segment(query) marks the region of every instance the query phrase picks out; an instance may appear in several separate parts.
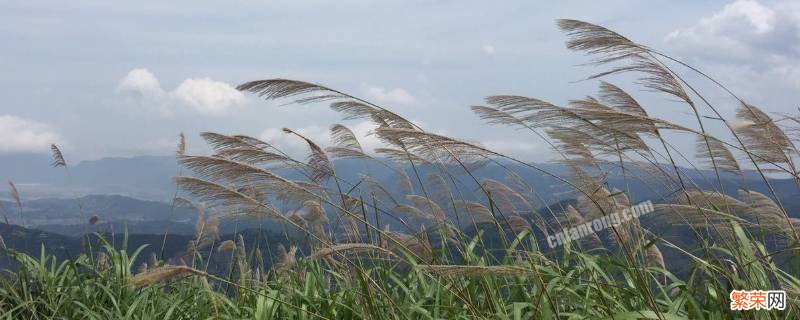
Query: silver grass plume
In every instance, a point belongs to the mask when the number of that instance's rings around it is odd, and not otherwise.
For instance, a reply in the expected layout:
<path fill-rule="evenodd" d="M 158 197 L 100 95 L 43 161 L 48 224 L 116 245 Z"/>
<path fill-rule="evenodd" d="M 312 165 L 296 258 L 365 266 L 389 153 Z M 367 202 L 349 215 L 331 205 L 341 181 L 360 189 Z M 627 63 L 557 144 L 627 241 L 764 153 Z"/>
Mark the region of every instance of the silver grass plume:
<path fill-rule="evenodd" d="M 634 72 L 644 74 L 638 78 L 644 87 L 652 90 L 670 95 L 679 99 L 685 102 L 695 109 L 694 102 L 676 77 L 660 63 L 642 55 L 636 55 L 629 57 L 631 62 L 625 65 L 589 77 L 589 79 L 599 78 L 614 74 Z"/>
<path fill-rule="evenodd" d="M 487 124 L 496 124 L 516 126 L 523 128 L 527 127 L 526 123 L 522 120 L 516 117 L 512 114 L 502 110 L 496 108 L 484 106 L 473 106 L 471 108 L 474 113 L 478 115 L 480 119 L 487 120 Z"/>
<path fill-rule="evenodd" d="M 545 131 L 547 135 L 557 143 L 558 148 L 556 151 L 561 153 L 568 157 L 568 161 L 581 166 L 597 166 L 597 161 L 592 151 L 584 142 L 587 140 L 582 140 L 581 134 L 572 128 L 560 127 L 552 127 Z"/>
<path fill-rule="evenodd" d="M 308 224 L 301 214 L 300 212 L 294 211 L 289 211 L 285 216 L 284 220 L 290 222 L 295 226 L 302 230 L 305 230 L 308 226 Z"/>
<path fill-rule="evenodd" d="M 478 202 L 465 200 L 456 200 L 455 204 L 458 209 L 468 214 L 471 224 L 477 227 L 484 224 L 497 224 L 497 221 L 494 216 L 490 209 Z"/>
<path fill-rule="evenodd" d="M 528 211 L 532 212 L 534 210 L 534 206 L 524 196 L 502 182 L 492 179 L 486 178 L 481 181 L 481 184 L 485 190 L 489 191 L 492 196 L 495 203 L 504 213 L 513 214 L 517 213 L 519 211 Z"/>
<path fill-rule="evenodd" d="M 782 209 L 769 197 L 762 193 L 750 190 L 740 189 L 738 192 L 741 198 L 748 202 L 752 208 L 756 210 L 756 214 L 761 217 L 785 218 L 784 217 Z"/>
<path fill-rule="evenodd" d="M 61 151 L 56 144 L 51 144 L 51 150 L 53 161 L 51 164 L 54 167 L 65 167 L 68 165 L 67 164 L 63 155 Z"/>
<path fill-rule="evenodd" d="M 143 273 L 141 273 L 129 278 L 129 284 L 136 288 L 171 280 L 181 276 L 193 274 L 204 277 L 209 276 L 206 273 L 189 267 L 183 266 L 166 265 L 161 267 L 150 269 Z"/>
<path fill-rule="evenodd" d="M 414 194 L 414 189 L 413 184 L 407 173 L 402 169 L 396 170 L 397 176 L 397 181 L 396 183 L 398 188 L 402 193 L 403 195 L 407 195 Z"/>
<path fill-rule="evenodd" d="M 277 258 L 279 259 L 277 263 L 274 264 L 273 269 L 276 273 L 280 274 L 284 274 L 290 270 L 296 264 L 296 258 L 297 246 L 291 246 L 288 252 L 283 245 L 279 243 L 278 248 L 278 253 Z"/>
<path fill-rule="evenodd" d="M 410 235 L 398 232 L 389 231 L 388 228 L 381 233 L 381 236 L 388 239 L 383 241 L 384 246 L 388 249 L 394 252 L 405 252 L 406 250 L 410 251 L 411 255 L 421 258 L 423 261 L 427 261 L 432 257 L 433 251 L 432 247 L 427 238 L 425 237 L 426 233 L 422 232 L 414 235 Z"/>
<path fill-rule="evenodd" d="M 218 157 L 196 156 L 179 156 L 179 162 L 193 171 L 194 175 L 211 180 L 189 177 L 179 177 L 175 178 L 176 183 L 185 190 L 198 197 L 203 201 L 208 201 L 217 206 L 224 206 L 231 211 L 259 216 L 282 218 L 283 216 L 273 207 L 263 199 L 257 199 L 246 192 L 242 192 L 241 187 L 248 186 L 258 188 L 266 188 L 270 190 L 280 190 L 301 195 L 311 195 L 311 191 L 299 183 L 284 179 L 263 168 Z M 233 188 L 222 184 L 229 183 L 241 186 Z"/>
<path fill-rule="evenodd" d="M 569 204 L 563 214 L 564 221 L 563 221 L 562 225 L 566 227 L 576 227 L 584 224 L 587 222 L 582 214 L 578 212 L 579 211 Z M 604 247 L 602 242 L 597 234 L 591 230 L 588 236 L 581 239 L 580 242 L 583 246 L 585 246 L 589 249 L 600 248 Z"/>
<path fill-rule="evenodd" d="M 646 111 L 632 96 L 622 89 L 606 81 L 601 81 L 600 90 L 600 99 L 612 108 L 621 112 L 644 117 L 649 117 Z"/>
<path fill-rule="evenodd" d="M 446 219 L 446 215 L 444 211 L 440 206 L 430 199 L 422 196 L 409 194 L 405 198 L 412 202 L 415 207 L 427 213 L 426 215 L 429 220 L 437 222 L 442 222 Z"/>
<path fill-rule="evenodd" d="M 578 51 L 584 51 L 591 55 L 599 55 L 603 57 L 595 61 L 595 63 L 605 63 L 625 58 L 632 55 L 641 54 L 647 52 L 646 48 L 615 32 L 604 27 L 579 20 L 562 19 L 557 21 L 558 27 L 570 37 L 566 43 L 566 47 L 571 50 Z"/>
<path fill-rule="evenodd" d="M 242 234 L 238 234 L 237 239 L 235 251 L 235 258 L 237 263 L 238 271 L 239 269 L 240 282 L 245 281 L 250 270 L 249 266 L 247 262 L 247 253 L 244 240 Z"/>
<path fill-rule="evenodd" d="M 250 92 L 268 100 L 286 98 L 294 98 L 293 103 L 304 104 L 331 101 L 330 107 L 335 111 L 345 114 L 345 119 L 370 118 L 379 125 L 385 123 L 392 127 L 405 128 L 410 129 L 415 127 L 410 121 L 390 111 L 334 89 L 318 84 L 295 80 L 283 79 L 268 79 L 252 81 L 237 86 L 237 90 Z"/>
<path fill-rule="evenodd" d="M 336 124 L 331 127 L 331 137 L 335 146 L 327 148 L 326 151 L 336 158 L 342 158 L 369 159 L 371 157 L 365 153 L 355 134 L 350 129 L 343 125 L 339 124 Z"/>
<path fill-rule="evenodd" d="M 637 145 L 644 143 L 639 141 L 637 134 L 645 134 L 653 136 L 657 135 L 656 128 L 656 123 L 661 124 L 653 119 L 637 114 L 633 114 L 620 111 L 592 97 L 588 97 L 585 99 L 578 99 L 570 101 L 571 110 L 582 120 L 581 127 L 591 126 L 595 130 L 599 130 L 614 139 L 613 143 L 620 143 Z M 647 149 L 643 147 L 638 147 L 641 149 Z M 591 125 L 587 122 L 593 122 Z"/>
<path fill-rule="evenodd" d="M 220 221 L 218 217 L 214 216 L 207 216 L 205 210 L 202 206 L 198 207 L 198 219 L 195 228 L 195 237 L 192 248 L 198 250 L 208 246 L 219 239 L 219 225 Z"/>
<path fill-rule="evenodd" d="M 314 200 L 308 200 L 303 203 L 303 207 L 304 211 L 303 218 L 306 222 L 310 232 L 312 232 L 318 239 L 322 239 L 324 241 L 328 241 L 325 237 L 324 226 L 329 223 L 329 220 L 326 213 L 320 203 Z"/>
<path fill-rule="evenodd" d="M 398 202 L 392 195 L 390 191 L 386 189 L 382 183 L 373 177 L 368 175 L 362 175 L 360 180 L 362 181 L 364 185 L 368 187 L 367 190 L 371 193 L 378 196 L 388 198 L 392 203 L 397 204 Z"/>
<path fill-rule="evenodd" d="M 647 264 L 653 267 L 657 267 L 661 269 L 665 269 L 665 262 L 661 251 L 656 244 L 653 244 L 646 249 L 645 260 Z"/>
<path fill-rule="evenodd" d="M 513 233 L 518 234 L 524 231 L 532 231 L 532 228 L 529 222 L 524 218 L 518 215 L 511 215 L 507 217 L 507 221 Z"/>
<path fill-rule="evenodd" d="M 430 172 L 427 176 L 426 180 L 429 186 L 430 192 L 430 196 L 441 204 L 449 202 L 449 200 L 452 196 L 450 188 L 450 184 L 444 178 L 441 174 L 434 172 Z"/>
<path fill-rule="evenodd" d="M 267 149 L 275 149 L 271 145 L 258 139 L 245 136 L 230 136 L 209 132 L 202 132 L 201 136 L 215 151 L 217 156 L 236 161 L 244 162 L 255 165 L 267 165 L 271 164 L 286 165 L 299 165 L 301 164 L 283 154 L 270 151 Z"/>
<path fill-rule="evenodd" d="M 306 141 L 311 151 L 311 152 L 308 158 L 308 163 L 311 168 L 311 180 L 318 183 L 328 177 L 335 175 L 333 164 L 326 155 L 325 151 L 310 139 L 288 128 L 283 128 L 284 132 L 295 135 Z"/>
<path fill-rule="evenodd" d="M 414 163 L 414 165 L 425 165 L 432 163 L 426 159 L 422 158 L 421 156 L 410 153 L 410 152 L 397 149 L 389 148 L 375 148 L 374 152 L 392 161 L 401 165 L 408 163 L 410 161 Z"/>
<path fill-rule="evenodd" d="M 312 103 L 337 99 L 348 98 L 348 96 L 342 93 L 318 84 L 301 81 L 285 79 L 269 79 L 265 80 L 259 80 L 247 82 L 236 87 L 238 91 L 247 91 L 256 94 L 260 97 L 270 100 L 272 99 L 289 98 L 304 95 L 317 94 L 297 99 L 293 102 L 302 104 L 307 103 Z"/>
<path fill-rule="evenodd" d="M 619 148 L 629 149 L 646 150 L 648 145 L 635 133 L 618 129 L 618 125 L 623 123 L 627 126 L 643 127 L 652 125 L 650 120 L 618 112 L 604 106 L 595 100 L 588 100 L 573 101 L 573 106 L 579 106 L 575 108 L 561 107 L 539 99 L 520 96 L 505 95 L 487 97 L 486 102 L 500 110 L 514 116 L 530 128 L 546 128 L 551 127 L 570 128 L 585 135 L 590 137 L 600 145 L 609 145 L 614 146 L 614 141 L 621 145 Z"/>
<path fill-rule="evenodd" d="M 321 225 L 328 224 L 329 220 L 322 206 L 318 201 L 308 200 L 303 203 L 303 207 L 305 211 L 303 216 L 304 220 L 313 225 Z"/>
<path fill-rule="evenodd" d="M 173 202 L 174 206 L 178 207 L 189 208 L 195 208 L 196 206 L 190 201 L 182 197 L 174 197 Z"/>
<path fill-rule="evenodd" d="M 402 142 L 408 150 L 430 161 L 440 163 L 447 165 L 464 165 L 473 164 L 478 165 L 485 162 L 486 158 L 493 153 L 485 148 L 469 143 L 444 136 L 410 129 L 386 128 L 379 128 L 375 130 L 378 137 L 385 141 L 390 140 L 394 140 Z"/>
<path fill-rule="evenodd" d="M 183 132 L 182 131 L 179 135 L 179 141 L 176 152 L 177 155 L 184 155 L 186 152 L 186 140 L 185 136 Z"/>
<path fill-rule="evenodd" d="M 606 72 L 590 77 L 590 79 L 597 78 L 612 74 L 635 71 L 646 74 L 640 79 L 645 87 L 671 95 L 685 101 L 694 109 L 694 104 L 678 80 L 659 62 L 650 58 L 650 49 L 635 42 L 613 31 L 601 26 L 578 20 L 558 20 L 558 27 L 566 33 L 569 38 L 565 44 L 570 50 L 587 52 L 587 54 L 601 56 L 594 63 L 601 64 L 625 59 L 630 61 L 629 63 Z"/>
<path fill-rule="evenodd" d="M 788 222 L 780 206 L 768 196 L 758 192 L 750 190 L 739 190 L 740 197 L 744 198 L 752 208 L 752 214 L 751 221 L 763 230 L 784 235 L 790 238 L 796 229 L 800 226 L 800 220 L 791 217 Z"/>
<path fill-rule="evenodd" d="M 245 214 L 279 219 L 280 220 L 284 218 L 275 208 L 268 204 L 262 202 L 234 189 L 210 181 L 189 177 L 175 177 L 176 184 L 185 191 L 194 196 L 198 197 L 201 201 L 205 201 L 218 208 L 220 208 L 233 214 Z"/>
<path fill-rule="evenodd" d="M 791 163 L 790 157 L 786 153 L 794 147 L 791 141 L 782 129 L 774 123 L 771 117 L 756 107 L 748 104 L 742 104 L 737 110 L 736 115 L 739 122 L 734 128 L 734 131 L 741 136 L 743 141 L 751 152 L 756 156 L 754 160 L 758 163 L 765 164 Z"/>
<path fill-rule="evenodd" d="M 316 251 L 309 256 L 310 259 L 315 260 L 325 258 L 335 254 L 351 253 L 368 252 L 375 252 L 390 255 L 395 255 L 390 251 L 385 249 L 374 245 L 362 243 L 345 243 L 329 246 L 331 247 L 322 248 Z"/>
<path fill-rule="evenodd" d="M 435 218 L 431 215 L 414 206 L 403 204 L 397 204 L 392 210 L 393 214 L 402 217 L 409 217 L 417 220 L 424 221 L 429 221 Z"/>
<path fill-rule="evenodd" d="M 20 194 L 14 182 L 10 180 L 8 182 L 10 190 L 10 195 L 11 197 L 14 201 L 17 206 L 19 210 L 21 214 L 22 208 L 22 203 L 21 199 Z"/>
<path fill-rule="evenodd" d="M 735 157 L 723 142 L 715 138 L 707 136 L 706 137 L 698 136 L 696 143 L 696 155 L 707 167 L 711 167 L 715 166 L 720 169 L 732 173 L 741 174 L 740 167 Z"/>
<path fill-rule="evenodd" d="M 218 253 L 227 252 L 235 249 L 236 245 L 234 241 L 232 240 L 225 240 L 218 245 L 216 250 Z"/>
<path fill-rule="evenodd" d="M 344 119 L 347 120 L 367 118 L 372 120 L 372 122 L 378 126 L 383 126 L 397 128 L 413 129 L 417 127 L 406 119 L 388 110 L 361 101 L 351 100 L 346 101 L 339 101 L 331 103 L 331 109 L 345 115 Z"/>
<path fill-rule="evenodd" d="M 516 194 L 524 199 L 524 205 L 530 213 L 529 217 L 533 221 L 537 228 L 546 234 L 548 234 L 547 222 L 542 215 L 536 211 L 537 206 L 537 202 L 534 198 L 535 192 L 533 188 L 518 174 L 514 172 L 507 172 L 505 179 L 505 185 L 516 193 Z"/>

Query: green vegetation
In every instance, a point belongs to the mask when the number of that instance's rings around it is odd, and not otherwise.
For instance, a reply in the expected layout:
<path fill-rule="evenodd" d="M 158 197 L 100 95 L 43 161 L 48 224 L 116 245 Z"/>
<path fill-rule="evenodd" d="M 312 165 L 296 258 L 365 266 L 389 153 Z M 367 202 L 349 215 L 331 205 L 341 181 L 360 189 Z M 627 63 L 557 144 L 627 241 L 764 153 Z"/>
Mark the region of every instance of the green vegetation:
<path fill-rule="evenodd" d="M 493 96 L 471 110 L 490 124 L 516 127 L 551 145 L 573 173 L 566 177 L 551 175 L 572 189 L 577 205 L 555 209 L 511 169 L 504 181 L 477 178 L 473 173 L 484 165 L 518 164 L 529 170 L 541 170 L 535 165 L 456 138 L 431 133 L 384 107 L 318 84 L 282 79 L 252 81 L 238 88 L 269 99 L 288 99 L 297 104 L 326 103 L 349 119 L 367 119 L 376 125 L 374 133 L 386 146 L 375 150 L 381 157 L 366 153 L 350 129 L 343 125 L 332 126 L 333 147 L 325 149 L 294 130 L 283 130 L 311 149 L 307 162 L 295 159 L 266 142 L 250 137 L 205 133 L 201 135 L 215 151 L 212 156 L 188 155 L 182 138 L 177 159 L 192 175 L 175 178 L 187 199 L 175 198 L 175 206 L 195 206 L 201 213 L 196 232 L 183 255 L 165 261 L 154 258 L 140 266 L 133 264 L 137 254 L 102 242 L 87 247 L 89 254 L 59 262 L 43 253 L 38 259 L 9 249 L 4 251 L 20 265 L 0 282 L 0 317 L 11 319 L 202 319 L 551 319 L 795 319 L 800 316 L 798 247 L 800 220 L 789 215 L 772 189 L 767 173 L 791 177 L 800 188 L 795 135 L 800 119 L 787 115 L 779 121 L 740 99 L 736 124 L 718 114 L 717 108 L 672 68 L 681 68 L 704 75 L 681 62 L 602 27 L 575 20 L 561 20 L 558 25 L 569 35 L 567 47 L 594 55 L 594 63 L 612 68 L 590 79 L 621 73 L 636 74 L 642 86 L 677 99 L 676 110 L 691 112 L 697 123 L 679 124 L 650 116 L 644 107 L 620 87 L 601 81 L 599 96 L 572 101 L 565 107 L 522 96 Z M 657 190 L 665 190 L 664 201 L 655 201 L 655 212 L 555 248 L 543 247 L 549 235 L 630 208 L 630 190 L 611 189 L 603 179 L 611 174 L 644 181 Z M 677 163 L 687 157 L 671 146 L 666 135 L 676 133 L 697 137 L 697 162 L 714 170 L 714 180 L 756 172 L 772 192 L 763 195 L 741 184 L 738 190 L 700 190 Z M 282 224 L 288 249 L 263 247 L 239 239 L 219 241 L 219 221 L 244 215 Z M 733 290 L 786 290 L 786 311 L 730 311 L 729 292 Z M 362 159 L 365 173 L 357 182 L 339 178 L 332 159 Z M 369 175 L 371 165 L 392 168 L 397 186 L 390 186 Z M 217 256 L 227 257 L 227 271 L 210 272 L 208 261 Z M 713 136 L 705 130 L 711 123 L 727 129 L 730 137 Z M 667 227 L 682 228 L 680 243 L 668 235 Z M 647 177 L 629 175 L 632 166 L 652 173 Z M 291 179 L 277 172 L 297 172 L 303 179 Z M 272 257 L 267 269 L 264 257 Z"/>

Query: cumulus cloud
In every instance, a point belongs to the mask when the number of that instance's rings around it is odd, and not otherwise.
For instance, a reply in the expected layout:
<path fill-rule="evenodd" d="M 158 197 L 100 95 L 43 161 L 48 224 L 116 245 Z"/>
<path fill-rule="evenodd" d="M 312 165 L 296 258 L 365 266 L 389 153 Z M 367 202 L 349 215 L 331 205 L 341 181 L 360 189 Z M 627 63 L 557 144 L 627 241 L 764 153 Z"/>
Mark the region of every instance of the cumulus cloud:
<path fill-rule="evenodd" d="M 665 41 L 672 52 L 699 63 L 702 67 L 721 76 L 728 83 L 732 83 L 742 90 L 749 90 L 756 94 L 767 88 L 789 85 L 800 89 L 800 29 L 800 3 L 793 1 L 761 2 L 754 0 L 737 0 L 726 5 L 718 11 L 701 19 L 693 25 L 675 30 L 665 37 Z M 747 79 L 735 78 L 748 75 Z"/>
<path fill-rule="evenodd" d="M 675 30 L 666 36 L 665 40 L 671 49 L 704 57 L 725 60 L 737 59 L 754 60 L 749 62 L 759 64 L 763 62 L 770 63 L 774 60 L 789 57 L 796 58 L 800 57 L 800 3 L 790 1 L 776 2 L 769 6 L 754 0 L 738 0 L 725 6 L 719 11 L 701 19 L 692 26 Z"/>
<path fill-rule="evenodd" d="M 201 113 L 214 115 L 223 114 L 228 110 L 234 107 L 242 105 L 245 100 L 244 95 L 227 83 L 212 80 L 208 78 L 200 79 L 185 79 L 172 93 L 179 101 L 188 106 Z"/>
<path fill-rule="evenodd" d="M 495 55 L 496 51 L 495 47 L 492 45 L 487 44 L 482 47 L 482 51 L 486 54 L 490 56 L 491 56 Z"/>
<path fill-rule="evenodd" d="M 207 115 L 221 115 L 233 108 L 243 105 L 246 100 L 244 95 L 229 84 L 207 78 L 190 78 L 183 81 L 173 90 L 166 92 L 155 75 L 149 70 L 140 68 L 131 70 L 120 82 L 117 88 L 120 93 L 127 94 L 133 94 L 143 104 L 157 109 L 165 114 L 169 114 L 175 109 L 184 109 Z"/>
<path fill-rule="evenodd" d="M 59 136 L 50 126 L 33 120 L 25 119 L 11 115 L 0 115 L 0 137 L 4 137 L 0 141 L 0 152 L 48 152 L 50 144 L 59 142 Z"/>
<path fill-rule="evenodd" d="M 159 81 L 153 73 L 146 69 L 139 68 L 131 70 L 119 83 L 117 88 L 119 92 L 136 94 L 147 99 L 157 99 L 163 96 L 164 92 Z"/>
<path fill-rule="evenodd" d="M 402 88 L 387 89 L 382 87 L 367 85 L 362 85 L 362 90 L 367 97 L 373 101 L 380 103 L 405 105 L 412 104 L 417 100 L 408 92 Z"/>

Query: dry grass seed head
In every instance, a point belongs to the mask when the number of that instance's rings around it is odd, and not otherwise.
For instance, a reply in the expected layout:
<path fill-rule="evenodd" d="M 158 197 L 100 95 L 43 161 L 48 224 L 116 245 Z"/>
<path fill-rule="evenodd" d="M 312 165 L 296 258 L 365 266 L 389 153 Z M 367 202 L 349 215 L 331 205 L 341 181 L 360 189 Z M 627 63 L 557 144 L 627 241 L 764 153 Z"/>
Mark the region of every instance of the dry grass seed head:
<path fill-rule="evenodd" d="M 310 170 L 311 180 L 316 183 L 319 183 L 328 177 L 336 175 L 333 165 L 322 148 L 310 139 L 288 128 L 283 128 L 284 132 L 297 136 L 306 141 L 309 147 L 311 152 L 308 158 L 308 163 Z"/>
<path fill-rule="evenodd" d="M 336 124 L 331 127 L 331 136 L 334 146 L 328 148 L 325 150 L 335 158 L 346 159 L 371 159 L 371 157 L 366 154 L 353 131 L 341 124 Z"/>
<path fill-rule="evenodd" d="M 179 135 L 179 141 L 176 152 L 177 155 L 184 155 L 186 152 L 186 140 L 185 136 L 183 132 L 182 131 Z"/>
<path fill-rule="evenodd" d="M 413 203 L 415 207 L 419 208 L 420 210 L 425 211 L 432 221 L 436 221 L 441 222 L 446 219 L 446 215 L 443 209 L 431 199 L 417 195 L 407 195 L 406 198 Z"/>
<path fill-rule="evenodd" d="M 699 158 L 703 164 L 710 168 L 716 167 L 722 170 L 733 173 L 739 174 L 741 173 L 740 166 L 731 151 L 727 148 L 723 142 L 715 138 L 711 137 L 698 136 L 696 146 L 697 158 Z"/>
<path fill-rule="evenodd" d="M 20 194 L 14 182 L 10 180 L 8 182 L 10 190 L 10 195 L 11 197 L 15 202 L 19 210 L 22 210 L 22 203 L 21 199 Z"/>
<path fill-rule="evenodd" d="M 53 144 L 51 144 L 51 150 L 53 161 L 51 164 L 54 167 L 65 167 L 68 165 L 67 164 L 63 155 L 61 151 L 57 145 Z"/>
<path fill-rule="evenodd" d="M 129 279 L 129 284 L 136 288 L 144 286 L 163 282 L 171 280 L 184 275 L 193 274 L 204 276 L 206 275 L 202 272 L 186 266 L 177 266 L 168 265 L 148 270 L 146 272 L 137 274 Z"/>
<path fill-rule="evenodd" d="M 758 163 L 763 164 L 769 164 L 790 163 L 790 158 L 786 153 L 793 148 L 792 142 L 781 128 L 775 124 L 772 118 L 758 108 L 754 106 L 742 103 L 736 113 L 739 124 L 735 126 L 734 131 L 741 136 L 743 141 L 751 152 L 757 156 L 754 160 Z"/>
<path fill-rule="evenodd" d="M 605 63 L 625 58 L 631 55 L 644 53 L 648 49 L 617 33 L 604 27 L 579 20 L 562 19 L 557 21 L 557 25 L 562 31 L 566 33 L 569 39 L 566 43 L 566 47 L 571 50 L 578 51 L 583 51 L 589 54 L 603 56 L 594 63 Z"/>

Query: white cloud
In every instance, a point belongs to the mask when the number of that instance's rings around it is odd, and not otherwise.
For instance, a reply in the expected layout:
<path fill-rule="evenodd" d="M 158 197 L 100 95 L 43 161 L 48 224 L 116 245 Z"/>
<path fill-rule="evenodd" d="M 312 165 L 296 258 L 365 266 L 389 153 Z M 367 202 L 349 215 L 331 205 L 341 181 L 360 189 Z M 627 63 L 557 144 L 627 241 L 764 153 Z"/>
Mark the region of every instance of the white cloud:
<path fill-rule="evenodd" d="M 4 137 L 0 141 L 0 152 L 48 152 L 50 144 L 59 142 L 59 135 L 51 128 L 47 125 L 36 121 L 25 119 L 10 115 L 0 115 L 0 137 Z"/>
<path fill-rule="evenodd" d="M 492 45 L 487 44 L 482 47 L 482 51 L 486 54 L 491 56 L 495 55 L 496 51 L 495 47 Z"/>
<path fill-rule="evenodd" d="M 376 135 L 372 134 L 377 127 L 378 126 L 369 121 L 363 121 L 349 127 L 354 133 L 357 137 L 361 145 L 365 152 L 370 153 L 376 148 L 386 147 L 385 146 Z"/>
<path fill-rule="evenodd" d="M 372 100 L 379 103 L 392 104 L 406 105 L 414 103 L 416 99 L 403 88 L 388 89 L 381 87 L 366 85 L 362 85 L 362 90 L 367 97 Z"/>
<path fill-rule="evenodd" d="M 146 107 L 154 108 L 166 115 L 171 114 L 174 109 L 190 110 L 205 115 L 222 115 L 232 108 L 243 105 L 246 101 L 245 96 L 229 84 L 207 78 L 190 78 L 183 81 L 172 91 L 166 92 L 162 88 L 158 79 L 152 72 L 146 69 L 141 68 L 131 70 L 120 82 L 117 88 L 120 93 L 127 94 L 132 94 L 139 100 L 140 104 Z"/>
<path fill-rule="evenodd" d="M 761 2 L 753 0 L 738 0 L 726 5 L 717 12 L 702 18 L 693 25 L 673 31 L 664 38 L 670 52 L 700 67 L 730 86 L 737 92 L 746 94 L 744 97 L 769 100 L 782 90 L 797 90 L 800 86 L 800 2 L 790 1 Z"/>
<path fill-rule="evenodd" d="M 800 39 L 797 34 L 800 24 L 800 12 L 794 4 L 788 2 L 775 4 L 772 8 L 753 0 L 738 0 L 725 6 L 718 12 L 700 19 L 697 23 L 689 27 L 675 30 L 666 36 L 665 41 L 676 50 L 709 55 L 723 59 L 730 58 L 762 58 L 766 55 L 784 55 L 788 53 L 798 54 L 796 41 Z"/>
<path fill-rule="evenodd" d="M 201 113 L 213 115 L 225 114 L 230 108 L 242 105 L 245 100 L 244 95 L 233 87 L 226 83 L 212 80 L 208 78 L 203 78 L 199 79 L 185 79 L 172 93 L 179 101 L 188 106 Z"/>
<path fill-rule="evenodd" d="M 140 68 L 131 70 L 120 82 L 117 87 L 118 91 L 125 93 L 131 93 L 139 95 L 143 98 L 148 99 L 157 99 L 163 96 L 164 92 L 158 80 L 154 74 L 146 69 Z"/>

